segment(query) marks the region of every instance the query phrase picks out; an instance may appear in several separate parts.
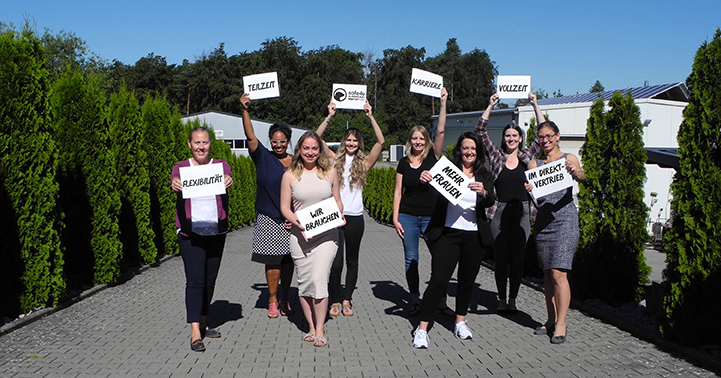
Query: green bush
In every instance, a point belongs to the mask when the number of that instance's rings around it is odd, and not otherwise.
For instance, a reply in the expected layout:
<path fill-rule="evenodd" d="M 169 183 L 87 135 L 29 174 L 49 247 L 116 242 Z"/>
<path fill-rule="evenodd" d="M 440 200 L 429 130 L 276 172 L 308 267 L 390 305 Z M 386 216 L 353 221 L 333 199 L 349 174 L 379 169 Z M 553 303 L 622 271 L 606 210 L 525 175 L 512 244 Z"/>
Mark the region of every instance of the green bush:
<path fill-rule="evenodd" d="M 721 328 L 717 325 L 721 314 L 721 225 L 718 218 L 721 213 L 721 133 L 719 126 L 721 122 L 721 30 L 717 29 L 712 41 L 703 43 L 696 53 L 692 71 L 686 82 L 689 92 L 689 104 L 684 111 L 684 119 L 678 133 L 680 168 L 676 173 L 672 187 L 673 194 L 672 211 L 673 229 L 665 235 L 664 242 L 667 252 L 667 267 L 663 274 L 670 288 L 664 300 L 666 318 L 662 328 L 664 336 L 673 338 L 683 343 L 699 345 L 718 342 L 721 338 Z"/>
<path fill-rule="evenodd" d="M 392 223 L 393 198 L 395 187 L 396 169 L 389 167 L 385 168 L 373 168 L 368 171 L 363 192 L 363 202 L 368 211 L 370 216 L 383 223 Z"/>

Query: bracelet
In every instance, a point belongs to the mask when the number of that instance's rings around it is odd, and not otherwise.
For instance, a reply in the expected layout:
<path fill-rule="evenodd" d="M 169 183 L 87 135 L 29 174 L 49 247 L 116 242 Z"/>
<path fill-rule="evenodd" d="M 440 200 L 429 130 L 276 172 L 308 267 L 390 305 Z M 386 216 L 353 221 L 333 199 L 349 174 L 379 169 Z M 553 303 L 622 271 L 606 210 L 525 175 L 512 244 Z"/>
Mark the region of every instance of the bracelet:
<path fill-rule="evenodd" d="M 325 118 L 325 122 L 329 124 L 330 123 L 330 119 L 329 118 Z"/>

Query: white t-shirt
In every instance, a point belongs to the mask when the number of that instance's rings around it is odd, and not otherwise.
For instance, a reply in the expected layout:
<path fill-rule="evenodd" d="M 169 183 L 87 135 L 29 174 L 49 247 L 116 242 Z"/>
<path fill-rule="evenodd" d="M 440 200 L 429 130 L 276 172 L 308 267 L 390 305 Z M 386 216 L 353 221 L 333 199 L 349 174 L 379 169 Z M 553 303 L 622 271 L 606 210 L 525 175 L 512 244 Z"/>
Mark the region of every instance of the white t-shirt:
<path fill-rule="evenodd" d="M 445 227 L 467 231 L 477 231 L 477 226 L 476 205 L 477 194 L 473 191 L 469 191 L 461 197 L 457 205 L 454 205 L 449 202 L 447 208 L 445 223 Z M 470 181 L 475 183 L 475 180 Z"/>
<path fill-rule="evenodd" d="M 209 236 L 218 234 L 218 207 L 215 194 L 210 196 L 191 198 L 192 228 L 192 232 L 196 234 Z M 190 160 L 190 165 L 194 166 L 191 158 Z M 213 164 L 213 159 L 211 159 L 209 164 Z"/>
<path fill-rule="evenodd" d="M 340 190 L 341 201 L 343 205 L 343 215 L 356 216 L 363 215 L 363 204 L 362 195 L 363 187 L 355 187 L 351 188 L 350 182 L 351 178 L 350 170 L 354 157 L 346 156 L 343 175 L 343 182 L 344 184 Z"/>

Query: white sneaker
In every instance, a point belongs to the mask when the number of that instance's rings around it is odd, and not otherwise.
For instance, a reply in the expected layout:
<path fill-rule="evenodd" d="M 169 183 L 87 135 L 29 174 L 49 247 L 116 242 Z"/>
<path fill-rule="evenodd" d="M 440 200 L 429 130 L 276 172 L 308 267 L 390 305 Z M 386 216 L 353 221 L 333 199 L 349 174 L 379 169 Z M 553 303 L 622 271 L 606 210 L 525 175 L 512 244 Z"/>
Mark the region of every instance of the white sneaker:
<path fill-rule="evenodd" d="M 470 330 L 467 326 L 465 321 L 461 321 L 461 322 L 455 324 L 455 326 L 454 335 L 463 340 L 472 339 L 472 334 Z"/>
<path fill-rule="evenodd" d="M 423 330 L 417 328 L 414 332 L 414 334 L 413 347 L 419 349 L 427 349 L 428 347 L 428 339 L 427 332 Z"/>

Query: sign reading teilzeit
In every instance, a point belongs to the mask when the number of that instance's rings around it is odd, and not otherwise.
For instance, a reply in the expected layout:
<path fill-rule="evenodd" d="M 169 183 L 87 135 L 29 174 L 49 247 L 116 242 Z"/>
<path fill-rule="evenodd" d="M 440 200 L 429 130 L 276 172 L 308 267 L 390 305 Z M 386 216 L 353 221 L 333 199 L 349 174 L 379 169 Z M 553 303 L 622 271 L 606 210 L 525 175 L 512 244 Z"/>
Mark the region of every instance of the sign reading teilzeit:
<path fill-rule="evenodd" d="M 182 193 L 184 199 L 218 195 L 226 193 L 223 166 L 222 164 L 207 164 L 198 166 L 180 167 L 179 172 L 182 185 Z"/>
<path fill-rule="evenodd" d="M 432 176 L 431 185 L 451 203 L 455 205 L 459 202 L 460 198 L 470 190 L 469 185 L 473 180 L 467 176 L 449 160 L 444 155 L 437 162 L 429 171 Z"/>
<path fill-rule="evenodd" d="M 337 109 L 348 109 L 363 110 L 367 96 L 367 85 L 341 84 L 333 84 L 332 97 Z"/>
<path fill-rule="evenodd" d="M 265 99 L 278 97 L 280 96 L 277 72 L 271 72 L 269 73 L 265 73 L 246 76 L 243 77 L 244 90 L 249 96 L 251 100 Z"/>
<path fill-rule="evenodd" d="M 413 67 L 410 88 L 410 92 L 422 94 L 438 98 L 441 98 L 441 91 L 443 87 L 443 77 L 439 75 L 426 71 L 414 68 Z"/>
<path fill-rule="evenodd" d="M 304 235 L 307 240 L 324 232 L 343 225 L 343 219 L 334 197 L 332 197 L 295 212 L 296 216 L 305 229 Z"/>
<path fill-rule="evenodd" d="M 520 99 L 527 98 L 531 89 L 531 76 L 525 75 L 499 75 L 497 78 L 497 82 L 498 86 L 497 91 L 500 99 Z"/>
<path fill-rule="evenodd" d="M 573 185 L 573 180 L 571 176 L 567 171 L 565 167 L 566 159 L 564 158 L 543 165 L 536 168 L 525 171 L 526 177 L 529 183 L 533 184 L 533 194 L 536 199 L 549 194 L 569 187 Z"/>

